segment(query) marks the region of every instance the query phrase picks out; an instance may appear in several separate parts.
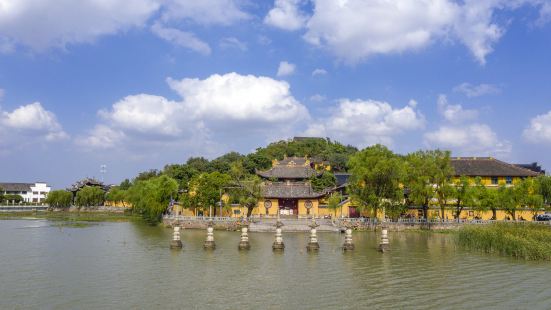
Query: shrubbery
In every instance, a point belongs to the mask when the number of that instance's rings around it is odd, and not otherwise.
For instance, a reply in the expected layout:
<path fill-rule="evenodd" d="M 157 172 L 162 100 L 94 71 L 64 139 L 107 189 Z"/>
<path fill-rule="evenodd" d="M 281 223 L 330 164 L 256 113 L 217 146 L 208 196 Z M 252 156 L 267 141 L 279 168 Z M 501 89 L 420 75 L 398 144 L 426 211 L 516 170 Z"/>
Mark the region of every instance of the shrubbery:
<path fill-rule="evenodd" d="M 497 224 L 478 226 L 467 226 L 461 229 L 458 234 L 458 243 L 465 248 L 482 251 L 488 253 L 496 253 L 501 255 L 514 257 L 529 260 L 551 260 L 551 228 L 545 225 L 522 223 L 495 223 Z"/>

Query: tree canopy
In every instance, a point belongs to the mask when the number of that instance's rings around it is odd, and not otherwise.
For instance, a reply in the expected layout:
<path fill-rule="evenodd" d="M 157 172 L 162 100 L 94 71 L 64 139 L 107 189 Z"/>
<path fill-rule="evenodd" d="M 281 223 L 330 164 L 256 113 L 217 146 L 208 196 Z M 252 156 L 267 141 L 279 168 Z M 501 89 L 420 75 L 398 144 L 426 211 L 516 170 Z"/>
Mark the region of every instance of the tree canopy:
<path fill-rule="evenodd" d="M 103 205 L 105 198 L 105 192 L 101 188 L 94 186 L 87 186 L 82 188 L 77 192 L 75 200 L 75 205 L 81 207 L 94 207 Z"/>
<path fill-rule="evenodd" d="M 49 208 L 69 208 L 71 205 L 73 197 L 71 192 L 69 192 L 65 190 L 55 190 L 50 192 L 46 198 L 45 202 L 51 207 Z"/>
<path fill-rule="evenodd" d="M 400 157 L 395 154 L 383 145 L 376 145 L 367 148 L 353 155 L 350 159 L 349 163 L 351 176 L 349 190 L 354 199 L 359 202 L 362 206 L 371 208 L 374 212 L 375 218 L 379 209 L 383 207 L 390 207 L 403 199 L 403 190 L 400 185 L 404 174 L 404 167 L 403 162 Z"/>

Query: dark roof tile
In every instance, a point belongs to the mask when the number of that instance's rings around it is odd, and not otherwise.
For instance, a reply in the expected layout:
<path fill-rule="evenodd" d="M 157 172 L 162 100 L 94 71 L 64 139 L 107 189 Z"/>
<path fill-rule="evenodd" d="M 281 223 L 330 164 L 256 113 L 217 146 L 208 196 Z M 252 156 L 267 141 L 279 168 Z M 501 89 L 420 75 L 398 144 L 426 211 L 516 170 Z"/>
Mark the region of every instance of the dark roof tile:
<path fill-rule="evenodd" d="M 457 157 L 451 159 L 451 164 L 455 171 L 455 176 L 479 176 L 483 177 L 500 176 L 523 177 L 532 177 L 540 175 L 533 171 L 523 168 L 489 157 Z"/>
<path fill-rule="evenodd" d="M 325 194 L 321 193 L 315 192 L 309 183 L 303 182 L 275 182 L 273 183 L 266 183 L 263 187 L 262 191 L 263 197 L 268 198 L 317 198 L 322 196 Z"/>

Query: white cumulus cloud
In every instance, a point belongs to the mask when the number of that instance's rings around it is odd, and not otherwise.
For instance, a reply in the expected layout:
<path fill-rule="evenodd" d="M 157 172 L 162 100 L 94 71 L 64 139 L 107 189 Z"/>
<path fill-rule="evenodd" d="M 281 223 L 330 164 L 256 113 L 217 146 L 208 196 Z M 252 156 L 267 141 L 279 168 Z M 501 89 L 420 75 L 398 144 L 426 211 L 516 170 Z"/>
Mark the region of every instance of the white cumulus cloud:
<path fill-rule="evenodd" d="M 435 131 L 427 133 L 423 136 L 428 147 L 448 149 L 452 151 L 455 155 L 464 156 L 497 156 L 495 155 L 505 156 L 511 152 L 512 146 L 509 141 L 499 139 L 496 133 L 486 124 L 472 124 L 463 126 L 442 126 Z"/>
<path fill-rule="evenodd" d="M 180 141 L 199 136 L 203 140 L 226 142 L 218 140 L 229 135 L 234 139 L 273 138 L 274 134 L 290 134 L 299 123 L 310 118 L 308 110 L 292 96 L 288 83 L 267 77 L 229 73 L 223 75 L 215 74 L 204 79 L 188 78 L 177 80 L 168 77 L 167 82 L 172 89 L 180 95 L 181 99 L 173 101 L 161 96 L 146 94 L 141 94 L 128 96 L 113 104 L 111 108 L 98 112 L 103 121 L 91 131 L 88 137 L 81 138 L 90 146 L 98 145 L 104 147 L 114 146 L 116 140 L 131 143 L 138 141 Z"/>
<path fill-rule="evenodd" d="M 394 136 L 401 134 L 409 130 L 416 130 L 424 127 L 425 120 L 423 116 L 416 108 L 416 102 L 412 100 L 409 104 L 401 108 L 395 108 L 386 102 L 371 100 L 359 100 L 341 99 L 335 111 L 327 118 L 318 120 L 308 128 L 305 134 L 311 136 L 330 136 L 340 141 L 357 145 L 365 146 L 377 143 L 392 144 Z"/>
<path fill-rule="evenodd" d="M 478 111 L 473 109 L 464 109 L 461 105 L 457 104 L 449 104 L 446 95 L 440 95 L 437 102 L 438 110 L 443 117 L 448 121 L 454 123 L 461 123 L 467 121 L 476 119 L 478 116 Z"/>
<path fill-rule="evenodd" d="M 547 112 L 549 113 L 538 115 L 530 120 L 530 123 L 527 128 L 523 131 L 523 135 L 526 140 L 533 143 L 551 143 L 551 111 Z"/>
<path fill-rule="evenodd" d="M 18 107 L 18 108 L 10 112 L 1 112 L 0 123 L 0 127 L 11 130 L 17 133 L 38 137 L 42 137 L 49 141 L 58 140 L 68 138 L 68 135 L 63 131 L 62 127 L 57 120 L 55 114 L 43 108 L 40 102 L 34 102 L 34 103 Z"/>
<path fill-rule="evenodd" d="M 103 35 L 115 34 L 133 27 L 142 27 L 152 14 L 158 10 L 160 4 L 155 0 L 134 0 L 130 6 L 127 0 L 112 0 L 108 1 L 90 0 L 58 0 L 54 1 L 44 0 L 1 0 L 0 5 L 0 42 L 4 42 L 2 49 L 6 51 L 13 50 L 13 44 L 19 44 L 24 45 L 38 51 L 42 51 L 52 47 L 59 47 L 64 48 L 67 44 L 91 42 Z"/>
<path fill-rule="evenodd" d="M 530 5 L 540 8 L 540 20 L 545 20 L 548 3 L 543 0 L 467 0 L 463 1 L 443 0 L 396 0 L 392 1 L 370 0 L 314 0 L 314 13 L 306 24 L 307 31 L 304 37 L 310 43 L 328 49 L 340 59 L 350 63 L 355 63 L 373 55 L 397 53 L 422 49 L 436 41 L 454 40 L 465 44 L 479 64 L 485 64 L 487 55 L 491 53 L 495 44 L 505 32 L 505 26 L 498 24 L 495 18 L 496 12 L 516 9 L 523 5 Z"/>
<path fill-rule="evenodd" d="M 278 68 L 277 72 L 277 76 L 282 77 L 280 76 L 285 76 L 292 75 L 295 71 L 296 67 L 295 64 L 290 63 L 286 61 L 281 61 Z"/>
<path fill-rule="evenodd" d="M 304 2 L 303 0 L 275 0 L 274 6 L 268 13 L 264 19 L 264 23 L 265 23 L 271 26 L 290 31 L 301 29 L 304 25 L 308 17 L 300 10 L 300 4 Z"/>

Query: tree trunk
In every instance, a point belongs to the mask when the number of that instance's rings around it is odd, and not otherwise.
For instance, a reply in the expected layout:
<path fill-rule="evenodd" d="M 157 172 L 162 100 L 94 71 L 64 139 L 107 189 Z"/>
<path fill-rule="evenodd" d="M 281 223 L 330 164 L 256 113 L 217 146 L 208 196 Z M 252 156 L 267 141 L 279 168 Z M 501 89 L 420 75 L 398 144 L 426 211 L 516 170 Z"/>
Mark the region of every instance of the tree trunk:
<path fill-rule="evenodd" d="M 493 208 L 492 211 L 492 220 L 497 220 L 497 209 Z"/>
<path fill-rule="evenodd" d="M 247 206 L 247 218 L 251 217 L 254 207 L 254 205 L 252 206 Z"/>
<path fill-rule="evenodd" d="M 445 216 L 445 207 L 441 205 L 441 220 L 444 220 Z"/>

